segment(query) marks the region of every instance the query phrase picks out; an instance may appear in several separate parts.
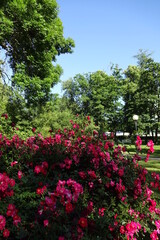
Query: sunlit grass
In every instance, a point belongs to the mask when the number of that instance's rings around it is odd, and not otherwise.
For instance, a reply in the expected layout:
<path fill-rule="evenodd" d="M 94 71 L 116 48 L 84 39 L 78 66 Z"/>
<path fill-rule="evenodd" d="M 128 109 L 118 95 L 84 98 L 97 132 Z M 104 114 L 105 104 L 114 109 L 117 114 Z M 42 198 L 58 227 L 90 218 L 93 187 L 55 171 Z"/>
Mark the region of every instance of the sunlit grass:
<path fill-rule="evenodd" d="M 139 161 L 139 165 L 140 165 L 147 169 L 148 170 L 147 179 L 145 179 L 149 182 L 153 181 L 152 180 L 151 173 L 153 172 L 157 172 L 155 173 L 160 174 L 160 160 L 151 159 L 147 162 L 143 161 L 145 160 Z M 154 197 L 157 201 L 157 204 L 159 208 L 160 206 L 160 191 L 157 189 L 155 189 L 154 192 Z"/>
<path fill-rule="evenodd" d="M 154 148 L 155 151 L 154 152 L 151 156 L 152 157 L 157 157 L 157 158 L 159 157 L 160 159 L 160 145 L 155 145 Z M 135 145 L 126 145 L 127 151 L 129 154 L 134 154 L 136 151 Z M 140 153 L 140 156 L 145 156 L 149 148 L 145 145 L 142 145 L 141 147 L 142 149 Z"/>
<path fill-rule="evenodd" d="M 147 162 L 146 162 L 143 160 L 138 163 L 150 171 L 153 171 L 160 172 L 160 160 L 150 160 Z"/>
<path fill-rule="evenodd" d="M 148 172 L 146 180 L 148 183 L 152 181 L 153 180 L 151 176 L 152 172 L 157 172 L 155 173 L 160 174 L 160 145 L 156 145 L 154 146 L 154 150 L 155 150 L 153 154 L 151 154 L 151 155 L 148 162 L 145 162 L 145 157 L 149 148 L 145 145 L 141 145 L 142 149 L 141 152 L 138 153 L 142 158 L 144 160 L 140 161 L 139 160 L 139 165 L 140 165 L 147 169 Z M 130 155 L 134 155 L 136 153 L 136 149 L 135 145 L 126 145 L 127 150 L 126 154 Z M 157 207 L 160 207 L 160 191 L 157 189 L 155 189 L 154 192 L 153 196 L 156 200 L 157 202 Z M 158 159 L 153 159 L 156 158 Z"/>

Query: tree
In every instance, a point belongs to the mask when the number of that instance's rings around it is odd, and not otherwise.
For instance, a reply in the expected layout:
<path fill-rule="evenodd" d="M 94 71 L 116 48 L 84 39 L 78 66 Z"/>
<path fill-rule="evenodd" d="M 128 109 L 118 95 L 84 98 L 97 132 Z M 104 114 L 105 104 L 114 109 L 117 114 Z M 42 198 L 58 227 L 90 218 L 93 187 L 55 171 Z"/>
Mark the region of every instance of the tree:
<path fill-rule="evenodd" d="M 124 71 L 123 88 L 124 116 L 125 130 L 132 133 L 134 129 L 134 124 L 132 118 L 134 114 L 138 114 L 139 116 L 138 126 L 139 132 L 146 133 L 151 131 L 155 131 L 155 141 L 157 141 L 157 137 L 159 129 L 160 123 L 160 95 L 159 91 L 160 87 L 160 63 L 156 62 L 151 58 L 151 54 L 149 54 L 145 51 L 140 51 L 140 53 L 135 56 L 138 61 L 138 66 L 130 66 Z"/>
<path fill-rule="evenodd" d="M 155 134 L 155 142 L 157 142 L 157 138 L 160 125 L 160 91 L 159 93 L 160 85 L 160 63 L 156 62 L 150 57 L 148 57 L 144 65 L 141 69 L 141 77 L 138 85 L 137 96 L 138 101 L 139 113 L 142 117 L 141 116 L 142 121 L 144 124 L 144 130 L 147 131 L 152 131 L 152 135 L 154 130 Z"/>
<path fill-rule="evenodd" d="M 66 105 L 66 104 L 65 100 L 60 98 L 56 95 L 54 95 L 52 101 L 48 102 L 42 109 L 41 113 L 40 113 L 33 119 L 32 123 L 33 127 L 36 127 L 37 131 L 41 132 L 42 134 L 46 136 L 48 133 L 49 135 L 49 130 L 53 130 L 54 131 L 59 129 L 63 130 L 64 128 L 68 128 L 71 119 L 74 119 L 74 116 L 72 112 Z"/>
<path fill-rule="evenodd" d="M 13 72 L 12 85 L 23 93 L 28 106 L 42 104 L 48 100 L 50 95 L 50 90 L 59 80 L 60 75 L 63 71 L 59 65 L 54 65 L 51 63 L 56 61 L 56 56 L 65 53 L 71 53 L 74 46 L 73 40 L 69 38 L 65 39 L 63 36 L 63 28 L 62 23 L 58 16 L 58 6 L 55 0 L 1 0 L 0 7 L 0 46 L 4 49 L 9 60 L 10 66 Z"/>
<path fill-rule="evenodd" d="M 0 103 L 1 101 L 0 110 L 0 117 L 1 115 L 2 114 L 6 112 L 6 107 L 8 99 L 7 94 L 8 90 L 6 86 L 5 87 L 1 80 L 0 78 Z"/>
<path fill-rule="evenodd" d="M 0 117 L 1 115 L 1 114 L 6 113 L 6 108 L 8 101 L 8 96 L 10 91 L 11 91 L 9 87 L 5 84 L 4 85 L 2 80 L 3 76 L 3 64 L 4 64 L 2 60 L 0 60 L 0 103 L 1 101 L 0 108 Z"/>
<path fill-rule="evenodd" d="M 106 130 L 106 123 L 111 123 L 110 126 L 112 129 L 117 127 L 117 124 L 120 104 L 119 99 L 120 94 L 118 81 L 112 76 L 108 76 L 104 71 L 98 71 L 94 73 L 88 73 L 83 75 L 79 74 L 74 77 L 74 78 L 67 81 L 63 83 L 64 97 L 68 98 L 68 106 L 73 108 L 71 109 L 76 113 L 82 113 L 85 115 L 89 115 L 93 117 L 96 124 L 100 126 L 101 130 Z M 115 125 L 113 124 L 115 120 Z"/>
<path fill-rule="evenodd" d="M 123 85 L 122 90 L 123 88 L 122 94 L 123 104 L 124 102 L 123 111 L 123 119 L 124 131 L 126 131 L 130 133 L 131 134 L 133 133 L 135 126 L 134 127 L 133 116 L 135 114 L 139 114 L 139 110 L 137 102 L 137 95 L 138 83 L 140 79 L 140 71 L 139 67 L 130 65 L 124 72 L 124 76 Z"/>

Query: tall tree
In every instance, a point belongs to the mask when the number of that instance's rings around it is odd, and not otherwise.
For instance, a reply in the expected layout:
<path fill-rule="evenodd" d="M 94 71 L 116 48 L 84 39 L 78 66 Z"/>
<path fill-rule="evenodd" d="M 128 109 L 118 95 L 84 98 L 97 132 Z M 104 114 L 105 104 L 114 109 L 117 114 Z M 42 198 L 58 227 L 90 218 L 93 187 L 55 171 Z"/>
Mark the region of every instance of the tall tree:
<path fill-rule="evenodd" d="M 123 85 L 122 90 L 123 88 L 122 94 L 123 104 L 124 102 L 123 111 L 123 118 L 124 130 L 132 134 L 135 128 L 133 120 L 133 115 L 135 114 L 139 114 L 139 111 L 137 103 L 137 95 L 136 97 L 138 87 L 138 83 L 140 79 L 140 71 L 139 67 L 130 65 L 124 72 L 124 76 Z"/>
<path fill-rule="evenodd" d="M 138 84 L 137 97 L 138 101 L 139 113 L 142 117 L 141 116 L 142 121 L 144 124 L 144 130 L 149 130 L 153 132 L 154 130 L 155 134 L 155 140 L 157 143 L 158 130 L 159 132 L 160 126 L 160 63 L 156 62 L 150 57 L 148 57 L 144 65 L 141 69 L 141 76 L 140 80 Z"/>
<path fill-rule="evenodd" d="M 119 85 L 116 79 L 112 76 L 108 76 L 104 71 L 98 71 L 94 73 L 89 73 L 84 75 L 78 74 L 74 78 L 67 81 L 63 83 L 64 97 L 68 98 L 70 108 L 72 106 L 73 111 L 87 115 L 88 114 L 93 116 L 94 120 L 103 130 L 107 130 L 105 127 L 106 123 L 111 123 L 110 126 L 112 128 L 116 128 L 118 119 L 120 103 L 118 100 L 120 95 L 119 89 Z M 115 126 L 114 124 L 115 121 Z"/>
<path fill-rule="evenodd" d="M 24 95 L 28 105 L 35 105 L 44 103 L 48 100 L 51 88 L 59 81 L 60 74 L 63 72 L 59 65 L 54 65 L 51 63 L 56 61 L 56 56 L 65 53 L 71 53 L 74 46 L 73 40 L 69 38 L 65 39 L 63 36 L 63 28 L 62 23 L 58 16 L 58 6 L 55 0 L 1 0 L 0 5 L 0 46 L 5 50 L 9 60 L 9 62 L 13 72 L 12 85 L 22 91 Z"/>
<path fill-rule="evenodd" d="M 4 64 L 2 60 L 0 60 L 0 103 L 1 101 L 0 108 L 0 117 L 1 115 L 1 114 L 6 112 L 6 107 L 7 105 L 9 92 L 11 91 L 9 87 L 2 83 L 4 82 L 2 81 L 3 75 L 3 64 Z"/>
<path fill-rule="evenodd" d="M 145 51 L 141 51 L 136 55 L 138 66 L 130 66 L 124 71 L 123 90 L 124 112 L 124 120 L 126 131 L 133 132 L 134 128 L 134 124 L 132 118 L 134 114 L 139 114 L 139 119 L 138 123 L 139 127 L 139 131 L 146 133 L 154 130 L 156 136 L 154 141 L 157 141 L 157 136 L 160 126 L 160 63 L 156 62 L 151 58 L 151 54 L 149 54 Z"/>

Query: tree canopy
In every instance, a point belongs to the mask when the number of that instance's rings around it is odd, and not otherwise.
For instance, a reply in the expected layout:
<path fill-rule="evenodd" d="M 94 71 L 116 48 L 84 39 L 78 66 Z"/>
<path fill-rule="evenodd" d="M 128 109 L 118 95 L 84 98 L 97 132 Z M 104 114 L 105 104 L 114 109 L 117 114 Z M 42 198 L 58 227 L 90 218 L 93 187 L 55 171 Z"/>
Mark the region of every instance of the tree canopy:
<path fill-rule="evenodd" d="M 58 55 L 65 53 L 71 53 L 74 46 L 73 40 L 69 38 L 65 39 L 63 35 L 63 28 L 62 23 L 58 15 L 58 6 L 56 0 L 2 0 L 0 4 L 0 47 L 5 50 L 9 60 L 10 66 L 13 72 L 12 82 L 12 86 L 19 88 L 23 93 L 27 101 L 28 105 L 34 105 L 41 104 L 48 100 L 51 87 L 53 87 L 59 80 L 62 70 L 59 65 L 53 65 Z"/>
<path fill-rule="evenodd" d="M 108 76 L 104 71 L 98 71 L 94 73 L 83 74 L 85 75 L 78 74 L 74 78 L 67 81 L 63 83 L 64 97 L 68 98 L 69 105 L 75 113 L 82 113 L 85 115 L 92 115 L 97 125 L 100 125 L 101 128 L 104 128 L 105 124 L 113 121 L 118 118 L 116 117 L 118 108 L 120 105 L 119 99 L 120 95 L 118 80 L 112 76 Z"/>
<path fill-rule="evenodd" d="M 59 122 L 59 126 L 66 126 L 66 122 L 62 119 L 67 119 L 74 114 L 90 115 L 101 130 L 108 131 L 106 130 L 115 131 L 120 130 L 130 132 L 131 135 L 134 131 L 134 123 L 132 118 L 134 114 L 139 115 L 138 129 L 144 133 L 151 132 L 155 132 L 156 138 L 160 127 L 160 63 L 156 62 L 147 51 L 141 51 L 135 56 L 137 59 L 137 66 L 130 66 L 124 71 L 118 68 L 118 65 L 112 66 L 112 73 L 109 77 L 104 71 L 98 71 L 91 73 L 79 74 L 63 83 L 64 96 L 56 101 L 50 89 L 58 82 L 62 73 L 62 68 L 56 64 L 56 58 L 60 55 L 66 53 L 72 53 L 74 45 L 74 41 L 70 38 L 66 39 L 63 35 L 63 26 L 59 16 L 59 8 L 56 0 L 1 0 L 0 5 L 0 50 L 4 51 L 8 62 L 12 70 L 11 86 L 5 88 L 2 81 L 0 83 L 0 93 L 2 101 L 0 112 L 7 111 L 15 123 L 25 120 L 34 123 L 41 128 L 43 128 L 43 119 L 46 119 L 46 130 L 51 126 L 55 128 L 55 122 Z M 0 73 L 2 80 L 4 75 L 4 70 L 0 68 Z M 1 60 L 0 65 L 4 65 Z M 12 93 L 10 89 L 15 89 Z M 63 110 L 64 114 L 60 114 Z"/>
<path fill-rule="evenodd" d="M 139 127 L 139 131 L 146 134 L 150 132 L 155 132 L 156 138 L 159 130 L 160 124 L 160 63 L 155 61 L 151 56 L 151 54 L 149 54 L 145 51 L 141 51 L 135 56 L 137 59 L 137 66 L 130 66 L 121 74 L 122 82 L 122 88 L 123 110 L 123 114 L 124 130 L 132 133 L 134 130 L 134 123 L 132 118 L 134 114 L 139 115 L 139 119 L 138 123 Z"/>

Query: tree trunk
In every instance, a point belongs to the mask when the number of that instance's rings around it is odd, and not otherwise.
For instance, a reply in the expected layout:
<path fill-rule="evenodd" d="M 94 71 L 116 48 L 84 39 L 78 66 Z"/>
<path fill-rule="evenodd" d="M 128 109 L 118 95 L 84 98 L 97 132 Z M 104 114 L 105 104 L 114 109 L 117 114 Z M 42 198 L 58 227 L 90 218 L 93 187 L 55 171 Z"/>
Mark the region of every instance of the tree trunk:
<path fill-rule="evenodd" d="M 159 143 L 158 142 L 158 128 L 156 128 L 155 133 L 155 144 Z"/>

